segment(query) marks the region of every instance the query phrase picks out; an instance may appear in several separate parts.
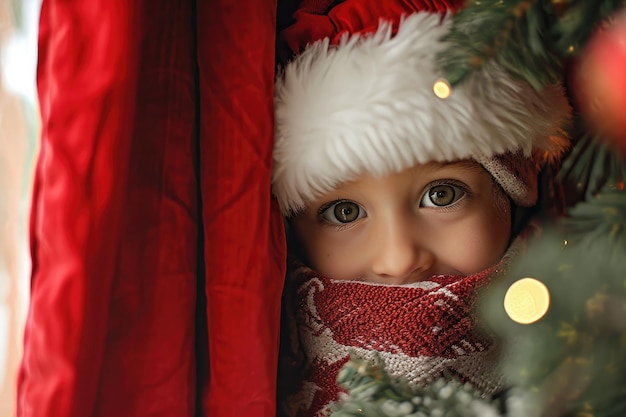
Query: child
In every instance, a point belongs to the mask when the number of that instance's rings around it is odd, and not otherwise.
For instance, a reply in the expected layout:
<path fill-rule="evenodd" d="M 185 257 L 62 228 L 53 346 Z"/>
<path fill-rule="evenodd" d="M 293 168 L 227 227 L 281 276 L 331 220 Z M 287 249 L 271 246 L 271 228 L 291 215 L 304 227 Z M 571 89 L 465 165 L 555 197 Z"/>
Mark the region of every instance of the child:
<path fill-rule="evenodd" d="M 476 292 L 505 267 L 521 236 L 520 211 L 537 203 L 539 162 L 547 156 L 556 160 L 567 142 L 561 127 L 568 119 L 570 108 L 560 85 L 537 92 L 491 63 L 477 72 L 442 100 L 432 90 L 439 77 L 434 56 L 446 47 L 440 40 L 450 24 L 450 15 L 463 1 L 400 1 L 348 0 L 341 2 L 304 1 L 294 15 L 295 23 L 283 31 L 282 38 L 296 56 L 286 64 L 276 83 L 276 139 L 274 155 L 273 190 L 294 234 L 302 264 L 295 268 L 286 286 L 286 354 L 280 376 L 289 391 L 282 400 L 282 411 L 289 416 L 327 415 L 341 394 L 335 380 L 351 351 L 370 359 L 378 351 L 391 374 L 403 376 L 413 385 L 427 385 L 445 373 L 456 375 L 490 395 L 503 390 L 497 344 L 478 328 L 472 312 Z"/>

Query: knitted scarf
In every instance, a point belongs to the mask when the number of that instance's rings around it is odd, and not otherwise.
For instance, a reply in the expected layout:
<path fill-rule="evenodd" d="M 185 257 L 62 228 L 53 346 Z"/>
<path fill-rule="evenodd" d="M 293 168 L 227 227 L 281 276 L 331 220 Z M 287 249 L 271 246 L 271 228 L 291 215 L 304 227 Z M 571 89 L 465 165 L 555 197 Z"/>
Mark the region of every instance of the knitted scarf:
<path fill-rule="evenodd" d="M 503 261 L 496 266 L 470 276 L 435 276 L 427 280 L 408 285 L 384 285 L 353 281 L 340 281 L 327 278 L 302 265 L 294 269 L 291 279 L 293 299 L 287 301 L 287 322 L 285 326 L 291 341 L 286 347 L 288 352 L 282 359 L 281 380 L 283 384 L 282 390 L 291 392 L 282 398 L 280 406 L 284 415 L 291 417 L 328 416 L 332 403 L 340 398 L 342 390 L 336 383 L 338 372 L 347 361 L 351 351 L 362 357 L 372 358 L 378 353 L 384 361 L 387 371 L 392 375 L 404 377 L 411 386 L 428 385 L 447 372 L 473 384 L 487 395 L 495 393 L 503 388 L 503 377 L 498 368 L 499 349 L 492 339 L 477 327 L 474 311 L 477 290 L 487 284 L 502 269 Z"/>

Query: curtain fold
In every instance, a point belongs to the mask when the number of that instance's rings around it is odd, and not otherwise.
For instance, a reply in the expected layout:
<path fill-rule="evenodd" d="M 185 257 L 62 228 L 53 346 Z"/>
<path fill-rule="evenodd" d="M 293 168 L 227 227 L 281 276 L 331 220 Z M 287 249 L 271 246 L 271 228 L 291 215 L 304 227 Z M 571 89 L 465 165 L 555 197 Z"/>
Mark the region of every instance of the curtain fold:
<path fill-rule="evenodd" d="M 285 247 L 281 215 L 270 191 L 274 76 L 275 1 L 251 0 L 245 3 L 164 0 L 129 2 L 125 0 L 43 0 L 40 24 L 38 86 L 42 123 L 41 149 L 35 176 L 30 228 L 32 261 L 31 298 L 18 385 L 18 417 L 211 416 L 274 416 L 280 298 L 284 274 Z"/>
<path fill-rule="evenodd" d="M 198 58 L 200 103 L 200 158 L 203 229 L 205 238 L 204 256 L 206 275 L 209 377 L 201 393 L 203 416 L 275 416 L 275 379 L 266 376 L 276 374 L 280 313 L 280 297 L 283 285 L 285 248 L 282 219 L 275 201 L 271 198 L 270 187 L 272 161 L 274 60 L 276 20 L 276 1 L 249 1 L 244 4 L 227 0 L 197 3 Z"/>
<path fill-rule="evenodd" d="M 117 255 L 112 296 L 110 302 L 104 360 L 94 416 L 193 416 L 195 408 L 195 315 L 199 214 L 198 205 L 196 110 L 197 100 L 192 17 L 194 12 L 192 3 L 174 0 L 160 0 L 157 8 L 148 0 L 134 2 L 140 9 L 135 20 L 138 48 L 135 112 L 133 120 L 127 183 L 123 198 L 122 221 L 117 237 Z"/>
<path fill-rule="evenodd" d="M 32 263 L 31 300 L 26 324 L 24 354 L 18 379 L 18 416 L 90 416 L 94 409 L 103 361 L 118 242 L 114 237 L 122 221 L 123 198 L 128 172 L 136 76 L 136 52 L 127 39 L 133 39 L 132 12 L 124 0 L 90 0 L 73 2 L 44 1 L 41 10 L 37 77 L 42 123 L 41 147 L 35 174 L 30 226 Z"/>

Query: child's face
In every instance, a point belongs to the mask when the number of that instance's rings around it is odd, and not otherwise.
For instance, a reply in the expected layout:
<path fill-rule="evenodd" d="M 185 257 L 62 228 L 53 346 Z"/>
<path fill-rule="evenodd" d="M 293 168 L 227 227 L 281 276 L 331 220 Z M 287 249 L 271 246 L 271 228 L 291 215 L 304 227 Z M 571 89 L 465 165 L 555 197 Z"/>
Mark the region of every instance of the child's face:
<path fill-rule="evenodd" d="M 491 176 L 477 162 L 463 161 L 456 163 L 430 163 L 413 167 L 398 173 L 379 178 L 366 175 L 353 182 L 344 185 L 312 202 L 305 211 L 294 217 L 292 224 L 311 267 L 321 274 L 334 279 L 346 280 L 350 279 L 376 283 L 407 284 L 442 274 L 465 275 L 476 273 L 498 262 L 507 248 L 511 232 L 510 204 L 508 198 L 494 183 Z"/>

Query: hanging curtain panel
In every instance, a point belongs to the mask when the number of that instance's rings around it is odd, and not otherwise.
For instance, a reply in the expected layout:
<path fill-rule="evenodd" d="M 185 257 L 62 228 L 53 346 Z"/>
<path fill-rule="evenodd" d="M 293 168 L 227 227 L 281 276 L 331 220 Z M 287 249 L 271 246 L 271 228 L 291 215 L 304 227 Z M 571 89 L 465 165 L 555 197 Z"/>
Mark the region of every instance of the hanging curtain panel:
<path fill-rule="evenodd" d="M 77 1 L 44 0 L 41 11 L 38 74 L 38 87 L 42 119 L 41 148 L 35 178 L 31 218 L 32 283 L 30 308 L 26 325 L 24 351 L 18 383 L 18 417 L 151 416 L 274 416 L 280 304 L 284 273 L 285 244 L 281 215 L 270 193 L 276 3 L 260 0 L 242 2 L 87 0 Z"/>

